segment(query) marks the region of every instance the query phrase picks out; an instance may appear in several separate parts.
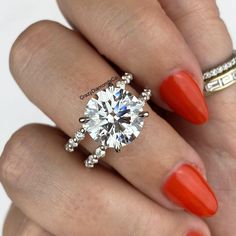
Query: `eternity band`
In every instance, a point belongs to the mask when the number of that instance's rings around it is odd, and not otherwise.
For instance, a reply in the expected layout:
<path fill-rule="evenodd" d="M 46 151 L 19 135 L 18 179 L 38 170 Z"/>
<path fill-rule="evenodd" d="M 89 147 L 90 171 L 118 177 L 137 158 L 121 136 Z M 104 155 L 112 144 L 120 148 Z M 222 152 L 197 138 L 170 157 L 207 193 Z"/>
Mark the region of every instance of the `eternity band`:
<path fill-rule="evenodd" d="M 215 68 L 214 68 L 207 72 L 205 72 L 203 76 L 204 80 L 204 94 L 207 96 L 215 93 L 216 92 L 220 91 L 236 83 L 236 54 L 235 51 L 231 60 Z"/>
<path fill-rule="evenodd" d="M 217 76 L 222 73 L 227 71 L 233 68 L 236 64 L 236 51 L 234 51 L 231 59 L 228 61 L 217 67 L 205 72 L 203 75 L 203 79 L 206 80 L 210 79 Z"/>

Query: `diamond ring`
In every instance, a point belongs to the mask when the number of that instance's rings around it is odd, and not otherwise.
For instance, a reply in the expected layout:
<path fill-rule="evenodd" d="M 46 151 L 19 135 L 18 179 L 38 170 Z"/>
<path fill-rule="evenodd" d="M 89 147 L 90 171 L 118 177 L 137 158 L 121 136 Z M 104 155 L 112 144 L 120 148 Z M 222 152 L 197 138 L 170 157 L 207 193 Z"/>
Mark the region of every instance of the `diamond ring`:
<path fill-rule="evenodd" d="M 96 141 L 99 145 L 93 153 L 89 155 L 85 162 L 85 166 L 91 168 L 102 158 L 106 155 L 106 149 L 111 148 L 118 152 L 125 146 L 132 142 L 136 138 L 138 137 L 143 127 L 145 118 L 149 116 L 149 113 L 143 109 L 145 104 L 151 97 L 151 89 L 144 89 L 142 93 L 137 97 L 127 90 L 126 89 L 126 85 L 130 83 L 133 79 L 133 75 L 129 73 L 125 73 L 121 78 L 121 80 L 117 81 L 115 85 L 113 83 L 109 83 L 107 88 L 96 93 L 88 102 L 85 109 L 84 116 L 79 118 L 79 121 L 82 125 L 81 129 L 76 132 L 74 136 L 69 139 L 65 146 L 66 151 L 72 152 L 77 148 L 79 144 L 85 137 L 86 133 L 90 135 L 92 139 Z"/>
<path fill-rule="evenodd" d="M 204 73 L 203 77 L 204 81 L 204 94 L 207 96 L 211 95 L 217 92 L 225 89 L 232 85 L 236 84 L 236 52 L 234 51 L 232 58 L 228 61 L 223 64 L 218 66 L 219 67 L 214 68 L 209 71 Z"/>

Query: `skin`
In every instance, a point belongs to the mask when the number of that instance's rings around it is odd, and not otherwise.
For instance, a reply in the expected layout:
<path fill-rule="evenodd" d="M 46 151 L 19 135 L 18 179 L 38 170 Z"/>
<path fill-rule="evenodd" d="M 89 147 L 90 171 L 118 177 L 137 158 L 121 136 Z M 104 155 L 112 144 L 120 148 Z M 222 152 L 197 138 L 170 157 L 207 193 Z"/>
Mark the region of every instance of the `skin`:
<path fill-rule="evenodd" d="M 45 21 L 37 23 L 26 30 L 17 40 L 12 49 L 10 63 L 11 70 L 15 79 L 28 98 L 55 122 L 59 129 L 38 125 L 29 125 L 16 132 L 8 142 L 0 160 L 0 178 L 8 194 L 15 204 L 7 218 L 3 235 L 15 235 L 13 232 L 21 227 L 23 231 L 32 230 L 31 235 L 116 235 L 186 235 L 189 231 L 196 230 L 204 235 L 233 235 L 236 231 L 233 220 L 236 213 L 234 187 L 236 179 L 235 173 L 236 163 L 234 157 L 236 152 L 234 115 L 235 85 L 207 99 L 210 116 L 208 124 L 201 126 L 190 125 L 172 113 L 165 114 L 164 118 L 174 126 L 175 130 L 162 118 L 147 106 L 150 113 L 141 136 L 118 154 L 110 152 L 104 160 L 113 170 L 102 166 L 90 171 L 83 167 L 83 161 L 86 156 L 84 150 L 93 151 L 96 146 L 88 138 L 82 143 L 83 149 L 71 155 L 64 152 L 63 146 L 67 139 L 62 132 L 71 136 L 78 127 L 78 117 L 82 115 L 86 102 L 79 99 L 79 95 L 104 82 L 117 72 L 99 55 L 104 55 L 124 70 L 134 72 L 137 77 L 135 87 L 129 89 L 135 91 L 147 84 L 154 92 L 153 103 L 168 109 L 160 100 L 158 90 L 163 78 L 178 68 L 188 69 L 195 74 L 197 83 L 202 86 L 200 78 L 201 69 L 209 68 L 218 64 L 227 59 L 232 53 L 231 41 L 224 24 L 219 17 L 215 2 L 211 0 L 186 1 L 182 0 L 160 0 L 160 5 L 154 1 L 92 1 L 59 0 L 59 6 L 67 18 L 80 33 L 71 31 L 56 23 Z M 200 171 L 207 176 L 216 193 L 220 206 L 217 215 L 205 221 L 182 211 L 162 194 L 161 187 L 166 177 L 184 162 L 196 164 Z M 85 41 L 82 34 L 97 48 L 98 52 Z M 144 34 L 140 37 L 140 32 L 153 32 Z M 152 132 L 152 141 L 148 138 Z M 171 48 L 172 44 L 180 46 Z M 83 208 L 79 203 L 83 200 Z"/>
<path fill-rule="evenodd" d="M 8 235 L 25 235 L 44 236 L 51 236 L 53 235 L 49 233 L 44 230 L 38 225 L 32 221 L 21 212 L 16 206 L 12 205 L 9 211 L 7 216 L 5 225 L 4 232 L 3 234 Z"/>

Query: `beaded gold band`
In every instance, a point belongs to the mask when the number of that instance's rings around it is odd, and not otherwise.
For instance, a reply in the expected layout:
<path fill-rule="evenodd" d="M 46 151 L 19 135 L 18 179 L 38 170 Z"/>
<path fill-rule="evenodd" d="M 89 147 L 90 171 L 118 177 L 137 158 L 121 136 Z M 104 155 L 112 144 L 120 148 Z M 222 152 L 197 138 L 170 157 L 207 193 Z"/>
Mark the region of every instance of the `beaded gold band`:
<path fill-rule="evenodd" d="M 235 51 L 231 60 L 230 58 L 230 61 L 224 63 L 224 64 L 210 70 L 211 71 L 206 72 L 203 74 L 204 84 L 204 94 L 207 96 L 215 93 L 216 92 L 220 91 L 236 83 L 236 55 Z"/>

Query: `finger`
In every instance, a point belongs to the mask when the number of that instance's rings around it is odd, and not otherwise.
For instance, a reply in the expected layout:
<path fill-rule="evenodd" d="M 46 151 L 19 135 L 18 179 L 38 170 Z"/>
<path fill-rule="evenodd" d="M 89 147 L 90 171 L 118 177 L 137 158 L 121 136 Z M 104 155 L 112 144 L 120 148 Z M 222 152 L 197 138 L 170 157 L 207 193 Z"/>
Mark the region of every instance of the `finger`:
<path fill-rule="evenodd" d="M 12 71 L 16 80 L 28 97 L 54 121 L 66 133 L 72 136 L 78 128 L 78 118 L 83 116 L 84 109 L 89 98 L 81 100 L 79 96 L 104 83 L 107 79 L 116 74 L 108 64 L 90 47 L 76 34 L 55 23 L 45 22 L 41 22 L 29 28 L 17 41 L 12 51 L 11 64 Z M 108 151 L 105 159 L 103 159 L 115 169 L 131 183 L 154 200 L 171 209 L 177 209 L 168 199 L 170 199 L 188 210 L 198 215 L 207 216 L 214 214 L 217 209 L 217 203 L 214 195 L 205 181 L 199 173 L 204 172 L 204 168 L 199 157 L 192 148 L 183 141 L 171 127 L 147 107 L 150 113 L 150 117 L 145 120 L 145 126 L 143 132 L 134 142 L 123 149 L 121 153 L 117 153 Z M 86 150 L 92 154 L 97 146 L 90 138 L 81 143 Z M 183 172 L 187 177 L 183 179 L 177 177 Z M 179 189 L 186 193 L 180 195 Z M 191 182 L 195 181 L 195 187 Z M 194 167 L 197 166 L 198 170 Z"/>
<path fill-rule="evenodd" d="M 234 207 L 235 201 L 235 196 L 234 192 L 235 186 L 235 182 L 232 173 L 235 173 L 235 142 L 236 138 L 235 113 L 236 86 L 232 86 L 207 98 L 210 114 L 210 119 L 207 125 L 198 129 L 184 125 L 176 124 L 176 127 L 181 127 L 183 134 L 199 152 L 204 159 L 207 166 L 209 180 L 215 187 L 219 201 L 219 210 L 217 215 L 213 218 L 208 220 L 213 235 L 231 235 L 236 229 L 235 224 L 233 219 L 236 212 Z M 161 0 L 162 5 L 167 13 L 172 19 L 182 33 L 195 54 L 204 70 L 220 65 L 231 56 L 233 50 L 232 46 L 232 42 L 226 27 L 219 15 L 219 12 L 215 1 L 209 0 L 187 0 L 189 1 L 179 0 L 174 1 L 168 0 Z"/>
<path fill-rule="evenodd" d="M 168 15 L 175 23 L 178 28 L 181 32 L 199 61 L 203 70 L 205 70 L 216 66 L 222 63 L 232 55 L 233 50 L 232 41 L 225 25 L 219 15 L 219 11 L 215 1 L 211 0 L 189 0 L 191 1 L 179 0 L 174 1 L 168 0 L 160 0 L 161 3 Z M 222 117 L 229 118 L 229 114 L 232 114 L 232 108 L 227 108 L 233 103 L 230 103 L 235 96 L 235 92 L 233 88 L 228 89 L 216 95 L 218 96 L 212 96 L 208 98 L 208 103 L 210 107 L 211 120 L 215 120 L 222 119 Z M 222 109 L 229 111 L 222 113 Z M 228 104 L 226 109 L 225 104 Z"/>
<path fill-rule="evenodd" d="M 34 236 L 51 236 L 53 235 L 47 232 L 23 214 L 18 208 L 13 205 L 13 207 L 12 205 L 8 214 L 4 225 L 3 236 L 27 236 L 25 235 Z"/>
<path fill-rule="evenodd" d="M 132 72 L 136 75 L 139 86 L 147 86 L 152 89 L 154 101 L 163 106 L 167 104 L 170 108 L 183 117 L 193 123 L 198 124 L 204 123 L 208 118 L 208 113 L 203 96 L 198 86 L 202 87 L 201 73 L 200 68 L 196 60 L 188 46 L 175 26 L 165 14 L 157 1 L 147 0 L 148 1 L 138 0 L 124 1 L 108 0 L 104 1 L 66 0 L 57 0 L 62 11 L 72 24 L 76 26 L 90 41 L 100 52 L 124 70 Z"/>
<path fill-rule="evenodd" d="M 4 186 L 9 196 L 22 211 L 26 215 L 53 234 L 58 235 L 115 235 L 145 235 L 149 236 L 156 235 L 161 235 L 166 236 L 173 235 L 180 236 L 185 235 L 192 230 L 196 230 L 204 235 L 209 235 L 208 229 L 203 222 L 199 219 L 184 213 L 175 214 L 162 208 L 129 185 L 129 184 L 118 176 L 110 172 L 104 168 L 98 168 L 93 171 L 84 168 L 82 162 L 78 157 L 82 158 L 83 154 L 79 153 L 70 155 L 63 150 L 63 145 L 65 141 L 64 135 L 56 129 L 40 125 L 31 125 L 23 128 L 14 134 L 5 148 L 0 162 L 1 170 L 1 178 Z"/>
<path fill-rule="evenodd" d="M 179 0 L 174 1 L 168 0 L 160 0 L 161 3 L 168 15 L 175 23 L 181 32 L 199 61 L 203 70 L 209 69 L 223 63 L 226 60 L 232 55 L 233 50 L 232 41 L 225 25 L 219 15 L 219 11 L 215 1 L 211 0 L 189 0 L 191 1 Z M 210 108 L 211 120 L 222 120 L 223 116 L 228 124 L 234 107 L 231 102 L 235 97 L 235 88 L 231 87 L 219 93 L 215 96 L 212 96 L 207 99 L 208 104 Z M 213 123 L 209 122 L 209 128 Z M 213 132 L 218 132 L 215 128 Z M 226 111 L 222 113 L 222 109 Z"/>
<path fill-rule="evenodd" d="M 219 15 L 219 13 L 215 0 L 178 0 L 174 1 L 168 0 L 159 0 L 159 1 L 167 14 L 172 20 L 183 35 L 188 44 L 196 56 L 203 70 L 208 69 L 217 65 L 230 57 L 232 53 L 232 42 L 226 27 Z"/>

